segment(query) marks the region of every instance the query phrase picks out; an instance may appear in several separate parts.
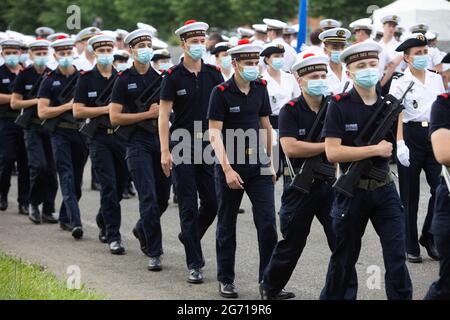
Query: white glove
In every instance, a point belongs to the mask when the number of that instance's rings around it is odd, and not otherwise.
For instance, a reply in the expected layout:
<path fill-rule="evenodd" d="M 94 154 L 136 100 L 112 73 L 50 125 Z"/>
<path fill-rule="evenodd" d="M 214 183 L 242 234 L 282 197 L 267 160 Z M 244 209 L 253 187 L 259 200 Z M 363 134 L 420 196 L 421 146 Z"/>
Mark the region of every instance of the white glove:
<path fill-rule="evenodd" d="M 410 151 L 406 144 L 404 140 L 401 140 L 397 142 L 397 157 L 400 163 L 405 167 L 409 167 L 410 165 Z"/>
<path fill-rule="evenodd" d="M 278 144 L 278 134 L 277 130 L 276 130 L 272 128 L 272 146 L 273 148 L 277 146 Z"/>

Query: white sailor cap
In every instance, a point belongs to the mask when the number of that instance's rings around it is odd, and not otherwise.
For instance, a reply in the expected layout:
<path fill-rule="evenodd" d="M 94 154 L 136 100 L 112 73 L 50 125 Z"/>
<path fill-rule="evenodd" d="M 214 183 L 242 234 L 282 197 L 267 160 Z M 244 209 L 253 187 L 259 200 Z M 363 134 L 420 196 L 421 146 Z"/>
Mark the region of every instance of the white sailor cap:
<path fill-rule="evenodd" d="M 23 42 L 17 39 L 11 38 L 9 39 L 5 39 L 1 41 L 0 40 L 0 45 L 2 49 L 8 49 L 6 48 L 13 49 L 19 49 L 22 47 L 23 43 Z"/>
<path fill-rule="evenodd" d="M 94 50 L 100 47 L 106 46 L 113 47 L 114 47 L 115 39 L 115 38 L 105 34 L 100 34 L 93 37 L 88 40 L 88 45 L 92 46 L 92 47 Z"/>
<path fill-rule="evenodd" d="M 51 42 L 56 41 L 54 40 L 68 38 L 70 37 L 69 34 L 61 32 L 57 32 L 59 33 L 55 33 L 48 36 L 47 39 L 48 40 Z"/>
<path fill-rule="evenodd" d="M 149 30 L 151 32 L 152 36 L 152 37 L 157 34 L 157 29 L 154 27 L 148 24 L 140 22 L 137 23 L 137 27 L 138 29 L 142 29 Z"/>
<path fill-rule="evenodd" d="M 373 41 L 369 40 L 359 43 L 355 44 L 347 48 L 342 52 L 340 56 L 340 60 L 348 65 L 354 62 L 366 59 L 379 59 L 379 54 L 382 50 L 382 47 L 377 43 Z"/>
<path fill-rule="evenodd" d="M 166 49 L 159 49 L 154 51 L 154 55 L 151 60 L 152 61 L 157 61 L 166 59 L 170 59 L 171 57 L 170 52 Z"/>
<path fill-rule="evenodd" d="M 255 31 L 256 32 L 262 33 L 266 34 L 267 32 L 267 25 L 265 24 L 253 24 L 252 27 Z"/>
<path fill-rule="evenodd" d="M 329 58 L 322 54 L 318 55 L 312 52 L 305 51 L 300 54 L 299 58 L 296 63 L 292 67 L 292 71 L 297 73 L 300 77 L 310 73 L 318 71 L 323 71 L 327 72 L 327 67 L 329 62 Z"/>
<path fill-rule="evenodd" d="M 348 29 L 342 28 L 332 28 L 334 29 L 330 29 L 326 30 L 319 34 L 319 39 L 324 42 L 329 42 L 346 43 L 347 39 L 351 38 L 351 33 Z"/>
<path fill-rule="evenodd" d="M 228 51 L 231 47 L 231 45 L 227 42 L 220 42 L 216 44 L 213 50 L 211 50 L 211 54 L 216 54 L 220 52 L 224 52 Z"/>
<path fill-rule="evenodd" d="M 39 36 L 46 36 L 51 35 L 55 33 L 54 29 L 51 29 L 53 28 L 42 26 L 44 27 L 38 27 L 35 31 L 35 33 Z"/>
<path fill-rule="evenodd" d="M 427 24 L 423 23 L 419 23 L 419 24 L 414 25 L 409 28 L 409 31 L 412 33 L 421 33 L 425 34 L 429 29 L 429 26 Z"/>
<path fill-rule="evenodd" d="M 129 33 L 129 32 L 123 29 L 116 29 L 116 38 L 119 38 L 124 39 Z"/>
<path fill-rule="evenodd" d="M 50 41 L 43 39 L 38 39 L 34 41 L 29 43 L 29 46 L 30 50 L 35 51 L 40 50 L 44 50 L 48 49 L 51 43 L 50 42 Z"/>
<path fill-rule="evenodd" d="M 338 28 L 342 26 L 342 22 L 338 21 L 334 19 L 324 19 L 320 21 L 320 27 L 325 30 L 329 29 Z"/>
<path fill-rule="evenodd" d="M 397 15 L 395 15 L 389 14 L 391 15 L 387 15 L 381 18 L 381 23 L 384 24 L 390 22 L 397 24 L 399 24 L 401 22 L 401 18 Z"/>
<path fill-rule="evenodd" d="M 259 60 L 262 47 L 258 45 L 251 44 L 249 40 L 247 39 L 243 39 L 239 41 L 237 46 L 228 50 L 227 52 L 230 56 L 231 54 L 232 59 L 241 60 L 250 60 L 252 59 Z"/>
<path fill-rule="evenodd" d="M 435 32 L 429 31 L 428 30 L 425 34 L 425 36 L 429 42 L 430 41 L 436 40 L 439 34 Z"/>
<path fill-rule="evenodd" d="M 242 27 L 238 27 L 240 28 L 237 28 L 237 33 L 242 37 L 252 37 L 255 33 L 255 31 L 251 29 Z"/>
<path fill-rule="evenodd" d="M 357 30 L 367 30 L 372 31 L 373 29 L 372 20 L 369 18 L 363 18 L 354 21 L 351 23 L 350 23 L 349 27 L 356 31 Z"/>
<path fill-rule="evenodd" d="M 49 45 L 56 51 L 69 50 L 73 49 L 75 42 L 73 39 L 69 38 L 63 38 L 65 39 L 60 39 L 56 40 Z"/>
<path fill-rule="evenodd" d="M 144 29 L 137 29 L 131 32 L 125 37 L 124 42 L 131 47 L 135 46 L 138 43 L 144 41 L 152 41 L 152 33 L 150 30 Z"/>
<path fill-rule="evenodd" d="M 284 29 L 287 25 L 286 23 L 279 20 L 267 18 L 263 19 L 263 21 L 266 24 L 268 32 L 270 30 L 280 30 Z"/>
<path fill-rule="evenodd" d="M 222 35 L 222 39 L 225 41 L 229 42 L 230 39 L 231 38 L 225 35 Z"/>
<path fill-rule="evenodd" d="M 77 35 L 75 41 L 78 42 L 82 41 L 87 40 L 95 35 L 100 32 L 100 29 L 96 27 L 89 27 L 82 29 Z"/>
<path fill-rule="evenodd" d="M 165 42 L 159 39 L 160 38 L 153 37 L 152 40 L 152 46 L 154 50 L 162 49 L 166 49 L 168 48 L 168 44 Z"/>
<path fill-rule="evenodd" d="M 206 37 L 206 31 L 208 30 L 209 26 L 208 24 L 203 22 L 199 22 L 195 20 L 189 20 L 184 23 L 184 25 L 176 30 L 175 33 L 178 36 L 183 40 L 186 40 L 190 38 L 202 36 L 202 37 Z"/>
<path fill-rule="evenodd" d="M 283 29 L 283 34 L 286 35 L 290 35 L 295 34 L 299 31 L 297 30 L 292 26 L 288 26 Z"/>

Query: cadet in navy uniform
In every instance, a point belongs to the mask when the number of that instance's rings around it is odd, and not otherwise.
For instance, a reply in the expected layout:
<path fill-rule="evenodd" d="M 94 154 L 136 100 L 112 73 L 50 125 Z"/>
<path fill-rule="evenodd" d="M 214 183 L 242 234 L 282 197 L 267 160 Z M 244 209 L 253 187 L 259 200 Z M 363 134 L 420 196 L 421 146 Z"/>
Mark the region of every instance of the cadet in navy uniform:
<path fill-rule="evenodd" d="M 301 255 L 311 228 L 312 221 L 316 216 L 322 225 L 331 251 L 335 248 L 335 238 L 332 230 L 330 213 L 333 197 L 332 184 L 334 177 L 315 179 L 309 194 L 304 194 L 291 186 L 292 178 L 289 176 L 301 168 L 305 158 L 315 157 L 322 154 L 326 164 L 325 151 L 325 144 L 305 141 L 315 122 L 317 113 L 324 107 L 322 104 L 328 91 L 327 77 L 328 67 L 328 58 L 324 55 L 316 55 L 312 53 L 305 53 L 301 59 L 293 66 L 293 72 L 297 72 L 299 84 L 302 90 L 302 95 L 286 104 L 281 110 L 279 119 L 280 141 L 284 152 L 290 159 L 294 172 L 285 174 L 285 189 L 281 200 L 280 219 L 280 226 L 284 239 L 279 242 L 273 251 L 271 259 L 265 270 L 263 280 L 260 287 L 262 299 L 286 299 L 295 297 L 294 293 L 289 293 L 282 290 L 287 283 Z M 349 299 L 355 298 L 357 288 L 350 288 L 348 295 Z M 356 270 L 354 276 L 356 282 Z"/>
<path fill-rule="evenodd" d="M 434 242 L 439 253 L 440 266 L 439 279 L 431 285 L 431 286 L 425 299 L 436 300 L 450 299 L 450 197 L 449 193 L 450 183 L 450 151 L 449 147 L 450 133 L 450 98 L 449 94 L 442 94 L 437 98 L 432 107 L 430 132 L 434 153 L 438 162 L 443 165 L 443 173 L 447 178 L 441 177 L 439 186 L 436 191 L 436 202 L 434 214 L 432 222 L 431 231 L 434 237 Z M 450 54 L 447 54 L 442 63 L 450 63 Z"/>
<path fill-rule="evenodd" d="M 218 220 L 216 236 L 217 274 L 220 295 L 227 298 L 236 298 L 238 293 L 234 283 L 235 277 L 236 228 L 238 211 L 245 190 L 253 206 L 254 221 L 257 230 L 260 258 L 258 282 L 262 280 L 263 271 L 268 263 L 273 249 L 277 241 L 274 196 L 274 185 L 276 177 L 271 160 L 272 132 L 269 117 L 272 112 L 265 80 L 257 80 L 259 57 L 262 47 L 250 44 L 246 39 L 240 41 L 238 46 L 227 51 L 232 57 L 235 74 L 231 79 L 216 87 L 212 92 L 208 111 L 209 127 L 209 136 L 218 161 L 215 167 L 215 178 L 218 203 Z M 238 135 L 241 130 L 254 136 L 247 139 L 246 134 Z M 229 130 L 235 134 L 231 136 L 232 141 L 227 140 L 230 132 L 225 133 Z M 245 146 L 245 150 L 238 149 L 238 145 Z M 266 130 L 262 133 L 260 138 L 260 129 Z"/>
<path fill-rule="evenodd" d="M 441 76 L 426 69 L 429 60 L 427 42 L 426 37 L 418 32 L 408 37 L 395 51 L 404 53 L 404 59 L 408 62 L 408 67 L 402 76 L 393 79 L 390 89 L 390 93 L 399 99 L 410 83 L 414 81 L 414 87 L 406 96 L 404 102 L 405 110 L 399 115 L 397 138 L 397 151 L 400 193 L 406 215 L 406 251 L 408 261 L 414 263 L 422 262 L 419 243 L 426 248 L 428 255 L 437 261 L 438 257 L 430 230 L 435 200 L 435 191 L 439 183 L 439 175 L 441 171 L 441 167 L 434 156 L 429 136 L 429 126 L 431 106 L 436 97 L 445 91 Z M 429 199 L 428 208 L 420 239 L 418 240 L 417 220 L 420 192 L 420 176 L 422 169 L 425 173 L 431 195 Z"/>
<path fill-rule="evenodd" d="M 136 101 L 143 91 L 150 85 L 159 79 L 160 75 L 150 65 L 153 54 L 151 32 L 140 28 L 128 34 L 124 41 L 131 50 L 134 62 L 132 67 L 120 73 L 114 86 L 111 101 L 110 119 L 113 125 L 127 126 L 149 119 L 153 120 L 155 127 L 155 133 L 150 133 L 139 127 L 136 132 L 131 138 L 127 147 L 126 154 L 127 164 L 139 196 L 139 206 L 140 218 L 133 230 L 133 234 L 139 240 L 142 251 L 149 257 L 148 270 L 153 271 L 158 271 L 162 269 L 161 256 L 163 254 L 160 216 L 167 209 L 170 192 L 170 180 L 164 175 L 160 163 L 160 149 L 156 126 L 159 110 L 158 102 L 152 104 L 147 111 L 139 110 Z M 155 91 L 159 85 L 154 85 Z"/>
<path fill-rule="evenodd" d="M 376 88 L 379 79 L 378 62 L 381 46 L 372 42 L 365 42 L 351 46 L 342 52 L 341 61 L 346 63 L 348 73 L 354 84 L 354 88 L 348 93 L 335 96 L 329 106 L 324 127 L 325 151 L 329 161 L 340 164 L 344 173 L 349 168 L 349 163 L 371 158 L 375 167 L 386 172 L 386 177 L 384 183 L 363 175 L 353 197 L 349 197 L 337 192 L 331 210 L 333 230 L 336 236 L 336 245 L 331 257 L 325 286 L 321 294 L 321 299 L 346 299 L 345 294 L 361 249 L 361 240 L 368 222 L 370 220 L 381 241 L 386 272 L 385 277 L 385 287 L 388 299 L 412 299 L 411 280 L 406 266 L 405 245 L 405 219 L 398 193 L 389 173 L 389 161 L 393 148 L 392 143 L 383 140 L 376 145 L 357 147 L 354 141 L 358 134 L 363 129 L 382 99 L 380 93 Z"/>
<path fill-rule="evenodd" d="M 187 266 L 189 270 L 188 283 L 203 283 L 202 269 L 205 264 L 201 247 L 201 239 L 217 215 L 217 202 L 214 184 L 214 165 L 206 163 L 202 157 L 203 151 L 210 144 L 203 138 L 203 134 L 207 129 L 207 111 L 210 95 L 214 87 L 224 81 L 219 68 L 203 62 L 202 57 L 205 52 L 206 31 L 209 27 L 206 23 L 189 20 L 184 26 L 176 30 L 175 34 L 180 37 L 184 56 L 183 60 L 177 65 L 168 70 L 168 74 L 163 80 L 161 91 L 161 103 L 159 125 L 161 148 L 161 164 L 167 177 L 172 172 L 178 200 L 181 229 L 180 239 L 183 243 L 185 248 Z M 172 170 L 172 162 L 171 149 L 181 146 L 191 154 L 183 155 L 183 159 L 175 162 Z M 170 128 L 170 133 L 181 131 L 186 132 L 188 141 L 173 139 L 169 136 L 169 118 L 173 108 L 174 119 Z M 195 154 L 200 155 L 199 159 L 194 158 Z M 199 145 L 198 149 L 193 146 Z M 200 199 L 200 208 L 198 203 Z"/>
<path fill-rule="evenodd" d="M 38 112 L 39 118 L 43 120 L 56 118 L 65 114 L 65 120 L 61 119 L 55 131 L 51 133 L 51 142 L 63 200 L 60 211 L 59 220 L 61 229 L 71 231 L 74 238 L 78 240 L 82 238 L 83 232 L 78 202 L 82 194 L 81 187 L 84 168 L 88 155 L 88 151 L 85 138 L 82 134 L 78 132 L 79 126 L 72 115 L 73 97 L 65 97 L 67 101 L 60 101 L 59 96 L 62 90 L 66 88 L 67 84 L 80 74 L 72 64 L 74 41 L 71 39 L 60 39 L 52 43 L 51 46 L 55 51 L 54 56 L 58 63 L 57 69 L 48 73 L 47 77 L 43 81 L 40 87 L 38 95 Z"/>
<path fill-rule="evenodd" d="M 22 129 L 14 123 L 19 113 L 11 109 L 11 99 L 14 82 L 18 73 L 21 69 L 19 62 L 20 49 L 22 42 L 15 39 L 8 39 L 0 42 L 2 50 L 1 54 L 5 62 L 0 68 L 0 169 L 0 211 L 5 211 L 8 207 L 8 201 L 7 197 L 9 192 L 11 176 L 14 163 L 16 160 L 18 164 L 18 201 L 20 214 L 28 215 L 29 211 L 28 207 L 29 201 L 29 174 L 26 150 L 24 140 L 24 134 Z"/>
<path fill-rule="evenodd" d="M 53 224 L 59 222 L 53 215 L 55 211 L 55 199 L 58 187 L 55 164 L 52 152 L 49 132 L 43 128 L 37 114 L 37 104 L 38 100 L 36 96 L 30 96 L 30 92 L 33 90 L 32 94 L 37 95 L 37 91 L 42 80 L 50 70 L 47 66 L 49 59 L 49 51 L 50 41 L 40 39 L 30 43 L 31 58 L 34 63 L 18 74 L 15 83 L 11 103 L 12 108 L 24 112 L 32 112 L 32 117 L 28 126 L 24 130 L 24 134 L 27 153 L 30 178 L 30 199 L 29 218 L 33 223 L 38 224 L 44 222 Z M 39 207 L 42 203 L 42 215 Z"/>
<path fill-rule="evenodd" d="M 100 209 L 97 218 L 97 222 L 100 227 L 100 240 L 108 243 L 111 254 L 122 254 L 125 250 L 122 244 L 120 231 L 121 219 L 121 210 L 120 203 L 128 178 L 128 172 L 125 160 L 125 143 L 121 138 L 114 135 L 114 131 L 109 119 L 109 101 L 104 101 L 106 105 L 98 105 L 97 100 L 109 85 L 111 81 L 115 81 L 117 72 L 113 67 L 113 50 L 115 38 L 105 35 L 98 35 L 88 39 L 88 45 L 93 47 L 97 63 L 91 71 L 82 71 L 77 86 L 74 101 L 73 111 L 76 118 L 90 119 L 90 121 L 98 117 L 107 117 L 99 126 L 90 141 L 89 145 L 91 161 L 98 178 L 101 187 L 100 194 Z"/>

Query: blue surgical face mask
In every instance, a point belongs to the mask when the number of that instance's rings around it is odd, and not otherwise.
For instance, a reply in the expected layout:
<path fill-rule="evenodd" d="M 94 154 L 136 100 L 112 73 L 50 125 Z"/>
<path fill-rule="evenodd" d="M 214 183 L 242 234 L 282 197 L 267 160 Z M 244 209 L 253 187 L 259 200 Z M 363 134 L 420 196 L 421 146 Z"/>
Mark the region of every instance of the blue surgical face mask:
<path fill-rule="evenodd" d="M 415 55 L 414 57 L 413 55 L 413 60 L 412 65 L 415 69 L 419 70 L 423 70 L 428 66 L 429 60 L 429 56 L 427 55 Z"/>
<path fill-rule="evenodd" d="M 100 65 L 105 66 L 111 65 L 113 62 L 114 58 L 113 54 L 99 54 L 97 57 L 97 61 Z"/>
<path fill-rule="evenodd" d="M 6 55 L 4 61 L 5 59 L 5 64 L 6 64 L 11 67 L 16 67 L 18 65 L 19 61 L 19 55 Z"/>
<path fill-rule="evenodd" d="M 120 72 L 126 70 L 128 67 L 128 63 L 118 63 L 116 67 L 115 67 L 118 72 Z"/>
<path fill-rule="evenodd" d="M 73 61 L 73 57 L 71 56 L 66 56 L 68 57 L 63 57 L 58 59 L 58 65 L 62 68 L 67 68 L 71 66 Z"/>
<path fill-rule="evenodd" d="M 367 89 L 371 88 L 375 86 L 379 80 L 379 70 L 375 68 L 365 68 L 367 69 L 360 70 L 355 73 L 355 83 L 360 86 Z"/>
<path fill-rule="evenodd" d="M 137 51 L 137 61 L 142 64 L 149 64 L 154 55 L 153 50 L 153 49 L 147 47 L 145 48 L 138 48 Z"/>
<path fill-rule="evenodd" d="M 221 57 L 221 66 L 223 69 L 230 70 L 232 66 L 232 61 L 231 56 L 223 56 L 225 57 Z"/>
<path fill-rule="evenodd" d="M 244 65 L 242 73 L 240 70 L 240 74 L 243 79 L 248 82 L 255 81 L 259 75 L 258 68 L 257 66 L 245 66 Z"/>
<path fill-rule="evenodd" d="M 340 63 L 340 59 L 341 51 L 331 51 L 331 55 L 330 58 L 333 63 L 338 64 Z"/>
<path fill-rule="evenodd" d="M 321 96 L 325 94 L 328 90 L 328 84 L 325 80 L 321 79 L 316 79 L 318 80 L 308 80 L 307 83 L 306 92 L 311 96 Z"/>
<path fill-rule="evenodd" d="M 160 62 L 159 67 L 158 69 L 164 71 L 166 71 L 172 67 L 172 63 L 168 62 L 163 62 L 165 63 L 161 63 Z"/>
<path fill-rule="evenodd" d="M 284 66 L 284 58 L 273 58 L 272 61 L 272 65 L 271 65 L 273 69 L 277 70 L 277 71 L 282 69 Z"/>
<path fill-rule="evenodd" d="M 48 63 L 49 59 L 48 56 L 37 56 L 35 57 L 34 58 L 34 64 L 39 67 L 43 67 L 44 66 Z"/>
<path fill-rule="evenodd" d="M 200 60 L 206 52 L 206 46 L 201 44 L 193 44 L 189 46 L 189 49 L 188 53 L 191 58 L 195 60 Z"/>
<path fill-rule="evenodd" d="M 26 63 L 29 59 L 29 54 L 25 53 L 24 53 L 20 55 L 19 60 L 22 63 Z"/>

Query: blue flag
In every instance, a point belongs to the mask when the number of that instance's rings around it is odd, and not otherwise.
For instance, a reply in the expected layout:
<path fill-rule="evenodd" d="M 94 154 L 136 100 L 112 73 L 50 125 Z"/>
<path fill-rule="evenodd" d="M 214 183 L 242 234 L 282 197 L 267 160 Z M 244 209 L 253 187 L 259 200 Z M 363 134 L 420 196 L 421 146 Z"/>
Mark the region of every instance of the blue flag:
<path fill-rule="evenodd" d="M 308 1 L 306 0 L 299 0 L 299 29 L 297 43 L 297 47 L 296 49 L 299 53 L 302 46 L 302 45 L 306 43 L 307 27 L 308 5 Z"/>

